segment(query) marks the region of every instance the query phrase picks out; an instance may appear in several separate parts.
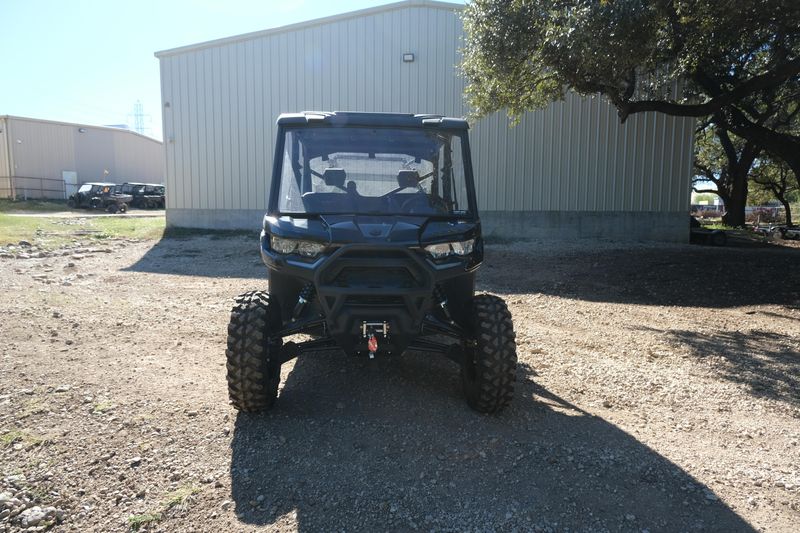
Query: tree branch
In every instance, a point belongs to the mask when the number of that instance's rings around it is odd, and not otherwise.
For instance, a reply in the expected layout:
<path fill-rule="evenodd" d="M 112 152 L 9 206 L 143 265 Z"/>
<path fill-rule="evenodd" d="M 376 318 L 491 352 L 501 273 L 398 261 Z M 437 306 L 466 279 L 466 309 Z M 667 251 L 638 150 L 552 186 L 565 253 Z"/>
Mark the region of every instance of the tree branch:
<path fill-rule="evenodd" d="M 660 112 L 668 115 L 696 117 L 709 115 L 714 113 L 726 106 L 736 102 L 753 93 L 781 82 L 800 73 L 800 58 L 787 62 L 774 70 L 753 77 L 734 88 L 726 92 L 718 94 L 702 104 L 680 104 L 659 100 L 647 100 L 631 102 L 615 96 L 609 97 L 618 109 L 618 114 L 623 124 L 631 114 L 650 111 Z"/>

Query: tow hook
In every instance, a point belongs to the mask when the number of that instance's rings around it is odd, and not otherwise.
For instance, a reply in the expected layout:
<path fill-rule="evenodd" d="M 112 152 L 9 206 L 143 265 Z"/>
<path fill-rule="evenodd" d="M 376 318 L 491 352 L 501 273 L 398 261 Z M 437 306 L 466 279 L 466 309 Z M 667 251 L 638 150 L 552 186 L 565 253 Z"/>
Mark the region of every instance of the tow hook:
<path fill-rule="evenodd" d="M 377 339 L 373 333 L 369 338 L 367 345 L 369 352 L 369 358 L 374 359 L 375 354 L 378 348 L 378 344 Z"/>

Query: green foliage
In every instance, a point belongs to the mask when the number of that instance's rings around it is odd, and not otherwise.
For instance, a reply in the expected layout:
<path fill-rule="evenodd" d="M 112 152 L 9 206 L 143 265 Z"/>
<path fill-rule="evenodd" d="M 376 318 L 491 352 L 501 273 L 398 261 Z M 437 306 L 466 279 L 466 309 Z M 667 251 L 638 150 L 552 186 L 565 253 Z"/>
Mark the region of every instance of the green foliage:
<path fill-rule="evenodd" d="M 0 245 L 15 243 L 21 240 L 36 241 L 36 244 L 47 247 L 68 243 L 76 239 L 96 239 L 121 238 L 158 239 L 164 234 L 165 222 L 164 217 L 123 217 L 117 216 L 69 217 L 26 216 L 0 213 Z"/>
<path fill-rule="evenodd" d="M 763 206 L 768 204 L 775 199 L 774 194 L 770 191 L 764 188 L 756 186 L 750 187 L 748 195 L 748 206 Z"/>
<path fill-rule="evenodd" d="M 11 430 L 0 435 L 0 448 L 4 448 L 21 441 L 26 447 L 31 447 L 38 446 L 48 441 L 46 439 L 28 432 L 17 430 Z"/>
<path fill-rule="evenodd" d="M 137 532 L 140 528 L 149 526 L 149 525 L 157 523 L 162 518 L 160 513 L 144 513 L 146 514 L 133 515 L 128 518 L 128 522 L 130 529 Z"/>
<path fill-rule="evenodd" d="M 200 492 L 200 488 L 193 485 L 187 485 L 178 488 L 166 494 L 164 499 L 161 504 L 159 510 L 142 514 L 129 516 L 128 521 L 131 530 L 136 531 L 143 527 L 146 527 L 157 523 L 169 516 L 172 509 L 185 510 L 191 502 L 194 495 Z"/>
<path fill-rule="evenodd" d="M 744 102 L 757 94 L 775 94 L 776 87 L 798 84 L 797 76 L 777 79 L 751 90 L 739 86 L 753 77 L 784 68 L 792 70 L 800 48 L 800 34 L 797 23 L 800 18 L 800 3 L 795 0 L 738 0 L 733 4 L 716 0 L 686 1 L 608 0 L 473 0 L 464 11 L 465 39 L 462 68 L 467 81 L 466 95 L 474 115 L 480 117 L 503 108 L 514 118 L 526 110 L 536 109 L 563 97 L 566 89 L 585 95 L 604 94 L 618 107 L 623 118 L 632 112 L 667 109 L 652 103 L 693 104 L 733 91 L 732 103 Z M 719 110 L 683 108 L 672 113 L 703 117 Z"/>
<path fill-rule="evenodd" d="M 0 213 L 5 212 L 47 212 L 68 211 L 66 201 L 60 200 L 24 200 L 0 199 Z"/>
<path fill-rule="evenodd" d="M 200 492 L 199 488 L 193 485 L 186 485 L 188 486 L 183 486 L 167 494 L 163 503 L 164 511 L 168 510 L 174 507 L 182 507 L 189 503 L 192 496 Z"/>

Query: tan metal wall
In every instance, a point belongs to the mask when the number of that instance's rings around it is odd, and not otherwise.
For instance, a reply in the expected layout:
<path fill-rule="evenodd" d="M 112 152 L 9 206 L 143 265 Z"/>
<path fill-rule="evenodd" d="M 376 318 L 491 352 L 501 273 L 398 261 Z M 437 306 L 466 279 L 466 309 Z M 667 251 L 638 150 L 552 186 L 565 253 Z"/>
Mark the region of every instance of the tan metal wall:
<path fill-rule="evenodd" d="M 163 160 L 163 143 L 137 133 L 118 129 L 47 121 L 18 117 L 5 117 L 5 121 L 11 160 L 10 171 L 16 196 L 64 198 L 62 171 L 77 171 L 79 182 L 92 181 L 107 181 L 121 183 L 125 181 L 163 182 L 164 169 Z M 104 177 L 104 170 L 110 173 Z"/>
<path fill-rule="evenodd" d="M 405 2 L 297 25 L 158 53 L 161 65 L 168 210 L 262 210 L 266 208 L 277 114 L 287 111 L 314 110 L 352 110 L 438 113 L 456 116 L 466 115 L 462 94 L 464 84 L 456 72 L 462 28 L 455 5 L 428 2 Z M 574 95 L 539 112 L 527 114 L 516 128 L 509 129 L 505 116 L 495 115 L 479 122 L 473 129 L 472 139 L 480 208 L 492 211 L 685 211 L 688 207 L 692 121 L 653 114 L 636 115 L 621 126 L 612 107 L 600 98 L 582 99 Z M 415 53 L 415 62 L 403 63 L 402 53 Z"/>

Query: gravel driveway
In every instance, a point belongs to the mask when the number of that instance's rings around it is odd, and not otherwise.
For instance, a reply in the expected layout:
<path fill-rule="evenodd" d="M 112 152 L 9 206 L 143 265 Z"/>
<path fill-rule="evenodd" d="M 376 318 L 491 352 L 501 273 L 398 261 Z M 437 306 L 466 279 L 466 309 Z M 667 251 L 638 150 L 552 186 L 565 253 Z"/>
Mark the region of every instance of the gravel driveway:
<path fill-rule="evenodd" d="M 514 317 L 520 360 L 517 394 L 511 409 L 498 416 L 481 416 L 468 409 L 461 395 L 456 365 L 421 354 L 373 361 L 318 353 L 285 365 L 281 392 L 273 412 L 263 416 L 239 415 L 228 406 L 223 361 L 227 315 L 233 295 L 265 286 L 253 239 L 197 237 L 156 243 L 115 241 L 100 250 L 77 246 L 56 257 L 0 260 L 0 336 L 0 531 L 53 524 L 58 531 L 247 531 L 251 530 L 306 531 L 798 531 L 800 511 L 800 250 L 787 248 L 723 249 L 688 246 L 545 245 L 489 246 L 479 288 L 506 296 Z"/>

